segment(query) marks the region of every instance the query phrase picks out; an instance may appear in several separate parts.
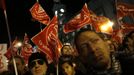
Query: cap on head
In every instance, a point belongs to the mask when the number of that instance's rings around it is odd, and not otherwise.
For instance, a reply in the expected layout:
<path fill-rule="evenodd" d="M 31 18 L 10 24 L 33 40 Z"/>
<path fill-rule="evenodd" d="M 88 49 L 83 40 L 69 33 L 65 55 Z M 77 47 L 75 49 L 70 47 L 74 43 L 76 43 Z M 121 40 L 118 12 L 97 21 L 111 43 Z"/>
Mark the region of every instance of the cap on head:
<path fill-rule="evenodd" d="M 48 64 L 45 54 L 37 52 L 36 53 L 32 53 L 30 57 L 29 56 L 28 65 L 29 68 L 29 65 L 33 60 L 40 59 L 44 60 L 46 64 Z"/>

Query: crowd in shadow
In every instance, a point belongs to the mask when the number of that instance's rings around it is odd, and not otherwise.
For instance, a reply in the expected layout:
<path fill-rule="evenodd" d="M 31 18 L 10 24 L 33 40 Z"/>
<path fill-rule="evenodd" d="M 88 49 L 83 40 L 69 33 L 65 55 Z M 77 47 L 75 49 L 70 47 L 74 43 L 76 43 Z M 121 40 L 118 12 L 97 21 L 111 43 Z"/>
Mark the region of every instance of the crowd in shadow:
<path fill-rule="evenodd" d="M 62 47 L 60 56 L 59 61 L 57 64 L 53 63 L 49 64 L 47 60 L 46 55 L 40 52 L 38 52 L 32 53 L 30 57 L 29 58 L 27 66 L 21 56 L 15 56 L 9 60 L 8 65 L 8 70 L 1 73 L 0 75 L 16 75 L 16 71 L 18 74 L 19 75 L 133 75 L 134 73 L 134 31 L 131 32 L 126 35 L 123 40 L 122 44 L 120 44 L 110 39 L 106 39 L 102 38 L 99 34 L 95 32 L 90 30 L 84 29 L 85 30 L 80 30 L 75 36 L 73 45 L 70 43 L 64 43 Z M 16 69 L 15 71 L 14 64 L 14 59 L 16 63 Z"/>

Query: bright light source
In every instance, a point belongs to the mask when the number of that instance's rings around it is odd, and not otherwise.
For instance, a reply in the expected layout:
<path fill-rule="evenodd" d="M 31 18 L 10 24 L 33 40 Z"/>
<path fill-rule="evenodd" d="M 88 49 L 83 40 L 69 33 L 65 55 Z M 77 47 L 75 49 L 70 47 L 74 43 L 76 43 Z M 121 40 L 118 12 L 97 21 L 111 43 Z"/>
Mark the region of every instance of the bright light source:
<path fill-rule="evenodd" d="M 108 26 L 104 25 L 100 26 L 101 31 L 106 31 Z"/>
<path fill-rule="evenodd" d="M 18 47 L 17 48 L 22 46 L 22 44 L 23 43 L 20 42 L 16 43 L 14 47 Z"/>
<path fill-rule="evenodd" d="M 104 23 L 101 25 L 100 24 L 100 28 L 101 32 L 108 33 L 112 32 L 113 31 L 112 27 L 114 23 L 108 20 L 108 21 Z"/>
<path fill-rule="evenodd" d="M 57 16 L 58 12 L 59 11 L 55 11 L 55 15 Z"/>
<path fill-rule="evenodd" d="M 110 26 L 113 26 L 114 23 L 110 21 L 109 20 L 106 24 Z"/>
<path fill-rule="evenodd" d="M 65 12 L 63 8 L 62 9 L 61 7 L 60 12 L 64 13 Z"/>

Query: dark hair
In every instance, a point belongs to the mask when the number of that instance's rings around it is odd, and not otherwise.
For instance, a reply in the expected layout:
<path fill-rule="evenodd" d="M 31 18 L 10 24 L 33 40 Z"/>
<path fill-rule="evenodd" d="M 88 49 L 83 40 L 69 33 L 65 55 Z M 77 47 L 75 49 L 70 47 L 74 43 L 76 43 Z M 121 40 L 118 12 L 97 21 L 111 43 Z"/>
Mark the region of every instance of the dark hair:
<path fill-rule="evenodd" d="M 77 46 L 77 40 L 80 34 L 87 31 L 92 31 L 88 29 L 83 29 L 78 32 L 77 33 L 75 36 L 74 41 L 76 48 Z"/>
<path fill-rule="evenodd" d="M 59 72 L 62 74 L 64 70 L 62 67 L 62 66 L 64 63 L 68 63 L 69 65 L 73 67 L 73 60 L 68 59 L 68 60 L 61 59 L 59 62 Z"/>
<path fill-rule="evenodd" d="M 67 63 L 72 66 L 73 66 L 73 61 L 71 60 L 60 60 L 60 65 L 65 64 L 63 63 Z"/>
<path fill-rule="evenodd" d="M 61 55 L 63 55 L 63 51 L 65 46 L 69 46 L 70 50 L 71 49 L 70 45 L 63 45 L 61 49 Z"/>
<path fill-rule="evenodd" d="M 105 35 L 107 35 L 100 32 L 97 32 L 93 31 L 90 29 L 82 29 L 78 32 L 77 33 L 75 36 L 74 43 L 76 44 L 78 38 L 81 33 L 88 31 L 96 33 L 98 36 L 104 40 L 105 39 Z"/>
<path fill-rule="evenodd" d="M 28 63 L 28 67 L 30 67 L 30 63 L 34 60 L 39 59 L 41 59 L 45 61 L 46 65 L 48 65 L 47 58 L 46 60 L 46 55 L 44 53 L 36 52 L 37 53 L 32 53 L 30 57 L 29 58 Z"/>

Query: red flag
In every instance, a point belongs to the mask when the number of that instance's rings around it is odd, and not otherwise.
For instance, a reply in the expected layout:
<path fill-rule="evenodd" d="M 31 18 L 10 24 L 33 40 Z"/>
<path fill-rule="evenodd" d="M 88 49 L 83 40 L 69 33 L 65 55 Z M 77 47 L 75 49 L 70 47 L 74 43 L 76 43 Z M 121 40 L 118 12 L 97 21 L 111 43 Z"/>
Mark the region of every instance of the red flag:
<path fill-rule="evenodd" d="M 134 17 L 134 5 L 129 4 L 121 2 L 117 2 L 117 18 L 119 18 L 119 19 L 125 16 L 129 16 L 129 15 L 133 17 Z"/>
<path fill-rule="evenodd" d="M 132 31 L 134 31 L 134 25 L 132 24 L 122 23 L 121 28 L 123 30 L 123 34 L 124 36 Z"/>
<path fill-rule="evenodd" d="M 32 38 L 32 40 L 41 50 L 41 51 L 45 53 L 49 59 L 53 60 L 54 62 L 58 60 L 59 54 L 59 49 L 61 49 L 62 45 L 59 39 L 58 38 L 58 23 L 57 18 L 55 15 L 54 17 L 51 21 L 49 25 L 48 25 L 39 33 Z"/>
<path fill-rule="evenodd" d="M 79 29 L 84 26 L 89 24 L 93 26 L 97 32 L 101 32 L 100 27 L 101 25 L 111 20 L 109 20 L 109 19 L 103 16 L 99 16 L 95 15 L 92 11 L 88 10 L 87 5 L 85 4 L 82 9 L 80 13 L 81 14 L 79 14 L 67 23 L 64 25 L 64 33 L 66 33 L 74 31 L 77 29 Z M 112 33 L 113 29 L 112 31 L 112 28 L 108 28 L 110 29 L 109 32 L 106 33 Z"/>
<path fill-rule="evenodd" d="M 45 11 L 37 1 L 30 10 L 32 17 L 36 20 L 42 23 L 43 24 L 47 25 L 50 21 L 50 18 Z"/>
<path fill-rule="evenodd" d="M 21 48 L 21 52 L 20 53 L 23 58 L 24 58 L 26 64 L 27 62 L 28 64 L 28 59 L 32 52 L 32 46 L 29 42 L 29 38 L 28 38 L 27 34 L 25 34 L 22 47 Z"/>
<path fill-rule="evenodd" d="M 103 16 L 97 16 L 95 15 L 91 17 L 92 23 L 91 23 L 92 25 L 95 28 L 96 32 L 101 32 L 101 26 L 104 26 L 105 25 L 105 23 L 107 23 L 111 21 L 107 18 Z M 109 27 L 109 30 L 107 32 L 104 32 L 105 33 L 111 34 L 113 31 L 112 27 Z M 102 32 L 103 32 L 103 31 Z"/>
<path fill-rule="evenodd" d="M 89 17 L 90 17 L 90 13 L 88 9 L 86 4 L 85 4 L 82 9 L 80 13 L 75 17 L 67 23 L 64 25 L 64 33 L 66 33 L 74 31 L 77 29 L 79 29 L 84 26 L 88 24 L 89 24 L 90 20 L 91 21 Z"/>
<path fill-rule="evenodd" d="M 124 33 L 128 33 L 132 31 L 134 31 L 134 24 L 130 24 L 124 23 L 121 25 L 122 30 L 123 28 Z"/>
<path fill-rule="evenodd" d="M 18 49 L 16 46 L 15 48 L 16 44 L 17 42 L 18 44 L 18 39 L 16 37 L 12 44 L 13 45 L 9 47 L 7 51 L 4 55 L 9 59 L 12 57 L 13 54 L 14 56 L 17 55 Z"/>
<path fill-rule="evenodd" d="M 130 32 L 133 31 L 134 31 L 134 25 L 132 24 L 122 23 L 121 28 L 122 29 L 114 30 L 112 34 L 112 39 L 119 43 L 122 43 L 123 40 L 125 35 Z"/>

